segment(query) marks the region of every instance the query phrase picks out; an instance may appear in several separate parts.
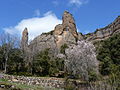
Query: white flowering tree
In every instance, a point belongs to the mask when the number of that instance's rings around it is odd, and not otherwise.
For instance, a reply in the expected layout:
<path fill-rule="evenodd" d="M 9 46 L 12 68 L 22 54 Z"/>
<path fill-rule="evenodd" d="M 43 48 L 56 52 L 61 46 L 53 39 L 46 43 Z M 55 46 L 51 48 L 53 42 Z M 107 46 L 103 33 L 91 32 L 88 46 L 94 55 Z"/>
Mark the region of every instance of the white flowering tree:
<path fill-rule="evenodd" d="M 78 77 L 84 80 L 88 80 L 89 78 L 89 73 L 90 71 L 94 71 L 97 72 L 97 67 L 98 63 L 96 57 L 95 48 L 93 44 L 87 41 L 83 40 L 82 41 L 78 41 L 77 45 L 72 46 L 67 49 L 66 48 L 65 55 L 66 53 L 65 67 L 65 71 L 71 75 L 75 75 L 73 76 Z"/>

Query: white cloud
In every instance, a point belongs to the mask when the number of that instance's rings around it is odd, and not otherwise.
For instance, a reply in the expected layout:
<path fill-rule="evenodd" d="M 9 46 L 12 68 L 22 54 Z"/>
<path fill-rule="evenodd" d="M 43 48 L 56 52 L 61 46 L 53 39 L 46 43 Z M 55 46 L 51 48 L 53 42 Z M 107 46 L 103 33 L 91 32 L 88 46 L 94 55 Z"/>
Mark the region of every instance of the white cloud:
<path fill-rule="evenodd" d="M 44 16 L 48 16 L 51 15 L 56 17 L 54 13 L 51 11 L 49 11 L 45 13 Z"/>
<path fill-rule="evenodd" d="M 57 24 L 61 24 L 63 22 L 61 20 L 57 18 L 55 14 L 50 11 L 46 13 L 45 13 L 43 17 L 37 17 L 25 19 L 21 20 L 16 26 L 12 26 L 10 27 L 4 28 L 5 32 L 7 32 L 11 34 L 21 34 L 25 27 L 29 28 L 28 29 L 29 35 L 29 40 L 30 40 L 41 34 L 45 32 L 48 32 L 54 29 L 54 28 Z"/>
<path fill-rule="evenodd" d="M 88 3 L 88 0 L 69 0 L 69 4 L 72 5 L 74 5 L 78 7 L 84 4 Z"/>
<path fill-rule="evenodd" d="M 34 12 L 34 16 L 35 16 L 39 17 L 40 15 L 40 10 L 38 9 L 37 8 Z"/>

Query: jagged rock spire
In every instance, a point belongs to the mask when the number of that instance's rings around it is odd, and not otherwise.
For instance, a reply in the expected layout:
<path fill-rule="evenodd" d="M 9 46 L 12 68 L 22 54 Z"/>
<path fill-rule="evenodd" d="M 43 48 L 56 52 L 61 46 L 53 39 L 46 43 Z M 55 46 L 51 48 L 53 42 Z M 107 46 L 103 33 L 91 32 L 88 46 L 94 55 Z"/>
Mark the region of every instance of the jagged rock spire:
<path fill-rule="evenodd" d="M 78 36 L 78 35 L 75 22 L 74 17 L 71 15 L 73 14 L 71 14 L 67 11 L 65 11 L 62 18 L 63 22 L 62 21 L 63 28 L 69 30 L 73 35 L 73 36 L 77 38 Z"/>
<path fill-rule="evenodd" d="M 21 47 L 24 51 L 28 46 L 28 32 L 27 28 L 25 28 L 22 33 L 22 34 Z"/>
<path fill-rule="evenodd" d="M 65 11 L 62 18 L 62 24 L 60 24 L 55 27 L 54 33 L 55 35 L 59 35 L 63 33 L 63 31 L 68 31 L 76 38 L 78 38 L 78 35 L 76 27 L 75 21 L 72 15 L 73 14 L 71 14 L 67 11 Z"/>
<path fill-rule="evenodd" d="M 60 48 L 61 46 L 61 45 L 65 44 L 65 43 L 70 45 L 71 44 L 76 43 L 76 42 L 78 39 L 78 35 L 76 27 L 75 21 L 72 15 L 73 14 L 68 13 L 70 12 L 65 11 L 62 18 L 62 24 L 57 25 L 55 28 L 54 33 L 53 31 L 54 34 L 57 47 Z"/>

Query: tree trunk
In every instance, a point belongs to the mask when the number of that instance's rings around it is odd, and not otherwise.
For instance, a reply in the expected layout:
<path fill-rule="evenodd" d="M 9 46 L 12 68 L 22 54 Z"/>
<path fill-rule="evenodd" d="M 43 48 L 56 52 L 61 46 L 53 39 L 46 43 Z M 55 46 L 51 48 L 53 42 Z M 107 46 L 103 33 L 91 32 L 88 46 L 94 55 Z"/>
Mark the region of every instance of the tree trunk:
<path fill-rule="evenodd" d="M 8 72 L 7 71 L 7 65 L 8 57 L 6 57 L 5 61 L 6 59 L 5 64 L 5 68 L 4 73 Z"/>

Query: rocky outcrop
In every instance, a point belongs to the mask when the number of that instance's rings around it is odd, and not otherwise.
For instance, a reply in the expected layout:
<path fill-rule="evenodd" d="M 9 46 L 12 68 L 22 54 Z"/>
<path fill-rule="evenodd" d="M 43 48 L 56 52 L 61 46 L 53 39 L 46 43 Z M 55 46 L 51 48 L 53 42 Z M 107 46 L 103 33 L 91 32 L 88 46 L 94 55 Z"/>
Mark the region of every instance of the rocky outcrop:
<path fill-rule="evenodd" d="M 62 24 L 57 25 L 55 28 L 54 33 L 56 35 L 63 35 L 61 34 L 65 31 L 69 31 L 75 38 L 78 38 L 78 35 L 75 22 L 73 17 L 72 14 L 68 13 L 70 12 L 65 11 L 62 18 Z"/>
<path fill-rule="evenodd" d="M 28 46 L 28 32 L 27 28 L 25 28 L 22 34 L 21 47 L 24 52 Z"/>
<path fill-rule="evenodd" d="M 75 22 L 73 17 L 72 16 L 69 12 L 65 11 L 62 18 L 62 24 L 57 25 L 53 31 L 46 33 L 44 33 L 35 38 L 32 42 L 31 40 L 29 47 L 30 49 L 34 54 L 44 50 L 44 49 L 49 48 L 50 48 L 53 53 L 58 53 L 60 51 L 60 47 L 64 44 L 65 44 L 65 43 L 69 45 L 74 44 L 76 44 L 76 40 L 78 39 L 78 35 Z"/>
<path fill-rule="evenodd" d="M 77 39 L 78 39 L 78 35 L 75 22 L 73 17 L 72 16 L 69 12 L 65 11 L 63 15 L 62 20 L 63 21 L 62 24 L 57 25 L 55 28 L 53 33 L 54 35 L 57 47 L 59 48 L 65 43 L 69 45 L 71 44 L 75 44 Z"/>
<path fill-rule="evenodd" d="M 120 16 L 118 16 L 114 22 L 103 28 L 99 29 L 98 29 L 93 33 L 88 34 L 84 36 L 86 39 L 86 40 L 90 41 L 103 40 L 110 37 L 111 36 L 115 34 L 120 33 Z"/>
<path fill-rule="evenodd" d="M 23 55 L 25 68 L 26 67 L 30 66 L 28 65 L 30 64 L 31 66 L 31 61 L 33 56 L 31 50 L 29 49 L 28 42 L 28 29 L 26 27 L 23 31 L 22 36 L 21 44 L 21 48 Z"/>
<path fill-rule="evenodd" d="M 33 54 L 34 55 L 41 51 L 42 51 L 49 48 L 53 53 L 55 53 L 57 48 L 56 45 L 55 39 L 53 35 L 47 34 L 43 34 L 37 37 L 30 43 L 29 48 L 31 50 Z"/>
<path fill-rule="evenodd" d="M 62 16 L 63 23 L 62 21 L 63 29 L 65 29 L 70 32 L 71 32 L 71 33 L 74 37 L 78 38 L 78 35 L 75 22 L 73 17 L 72 14 L 68 13 L 70 12 L 65 11 L 63 17 Z"/>
<path fill-rule="evenodd" d="M 62 24 L 56 25 L 56 26 L 53 31 L 46 33 L 44 33 L 40 35 L 30 42 L 29 47 L 28 44 L 28 32 L 26 27 L 24 31 L 23 30 L 22 43 L 21 41 L 22 49 L 25 51 L 31 52 L 30 54 L 31 58 L 36 54 L 41 51 L 45 50 L 45 49 L 49 48 L 52 54 L 57 55 L 55 54 L 59 54 L 60 49 L 62 45 L 67 44 L 69 46 L 76 44 L 77 40 L 81 40 L 84 39 L 90 41 L 104 40 L 104 39 L 108 38 L 113 35 L 117 33 L 120 33 L 120 16 L 112 23 L 105 27 L 106 28 L 97 29 L 94 33 L 90 33 L 85 35 L 83 35 L 79 33 L 77 33 L 77 31 L 75 21 L 73 17 L 69 12 L 65 11 L 62 18 Z M 26 48 L 27 46 L 28 48 L 28 49 Z"/>

